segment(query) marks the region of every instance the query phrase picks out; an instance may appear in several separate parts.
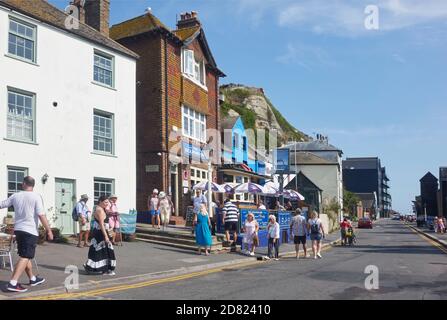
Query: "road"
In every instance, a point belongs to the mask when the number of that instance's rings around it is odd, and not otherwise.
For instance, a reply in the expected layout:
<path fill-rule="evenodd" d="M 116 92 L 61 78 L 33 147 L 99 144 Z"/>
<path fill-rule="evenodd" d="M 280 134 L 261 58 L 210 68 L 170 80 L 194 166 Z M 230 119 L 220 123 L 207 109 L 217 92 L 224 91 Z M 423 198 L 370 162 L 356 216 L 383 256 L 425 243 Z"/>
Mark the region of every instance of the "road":
<path fill-rule="evenodd" d="M 94 295 L 87 292 L 85 298 L 106 299 L 139 299 L 158 300 L 169 299 L 175 300 L 190 299 L 263 300 L 277 299 L 294 300 L 343 299 L 413 299 L 417 300 L 430 299 L 447 299 L 447 250 L 440 249 L 399 221 L 383 220 L 376 224 L 374 230 L 359 230 L 357 244 L 353 247 L 332 247 L 325 251 L 322 260 L 285 258 L 280 261 L 261 262 L 244 267 L 228 268 L 218 272 L 213 271 L 202 273 L 198 276 L 174 278 L 149 284 L 141 287 L 134 286 L 105 289 Z M 378 270 L 379 290 L 369 290 L 365 288 L 366 266 L 377 266 Z"/>

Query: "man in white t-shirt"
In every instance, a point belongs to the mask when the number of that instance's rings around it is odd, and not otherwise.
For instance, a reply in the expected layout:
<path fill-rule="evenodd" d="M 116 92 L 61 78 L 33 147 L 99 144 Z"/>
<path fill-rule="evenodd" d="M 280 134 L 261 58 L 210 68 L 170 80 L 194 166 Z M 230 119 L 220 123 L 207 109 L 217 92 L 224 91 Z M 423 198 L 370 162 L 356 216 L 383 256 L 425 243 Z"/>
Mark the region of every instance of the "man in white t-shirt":
<path fill-rule="evenodd" d="M 302 212 L 299 208 L 295 211 L 296 215 L 292 219 L 290 226 L 290 235 L 294 242 L 295 246 L 296 254 L 296 258 L 299 259 L 299 247 L 301 243 L 303 248 L 304 254 L 304 258 L 308 257 L 307 256 L 306 240 L 307 236 L 307 226 L 306 217 L 302 216 Z"/>
<path fill-rule="evenodd" d="M 8 291 L 17 292 L 25 292 L 29 289 L 24 288 L 18 281 L 23 272 L 26 272 L 30 280 L 29 285 L 36 286 L 45 282 L 45 279 L 37 277 L 33 274 L 31 260 L 34 259 L 39 233 L 38 234 L 39 219 L 47 232 L 47 238 L 49 241 L 53 240 L 53 234 L 44 213 L 43 202 L 41 196 L 33 191 L 35 185 L 35 181 L 31 176 L 25 177 L 22 185 L 23 191 L 14 194 L 4 201 L 0 202 L 0 209 L 14 207 L 15 217 L 14 233 L 16 237 L 19 259 L 16 265 L 11 279 L 6 288 Z"/>

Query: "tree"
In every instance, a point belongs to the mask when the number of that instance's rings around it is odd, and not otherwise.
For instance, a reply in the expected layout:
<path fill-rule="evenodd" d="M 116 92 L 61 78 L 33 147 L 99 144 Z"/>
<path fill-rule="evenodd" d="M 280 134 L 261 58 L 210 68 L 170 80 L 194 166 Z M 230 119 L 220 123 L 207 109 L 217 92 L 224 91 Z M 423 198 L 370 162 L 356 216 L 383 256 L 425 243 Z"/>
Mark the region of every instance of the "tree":
<path fill-rule="evenodd" d="M 345 208 L 351 217 L 356 216 L 356 211 L 358 203 L 362 200 L 356 195 L 356 194 L 347 190 L 344 190 L 343 203 L 344 208 Z"/>

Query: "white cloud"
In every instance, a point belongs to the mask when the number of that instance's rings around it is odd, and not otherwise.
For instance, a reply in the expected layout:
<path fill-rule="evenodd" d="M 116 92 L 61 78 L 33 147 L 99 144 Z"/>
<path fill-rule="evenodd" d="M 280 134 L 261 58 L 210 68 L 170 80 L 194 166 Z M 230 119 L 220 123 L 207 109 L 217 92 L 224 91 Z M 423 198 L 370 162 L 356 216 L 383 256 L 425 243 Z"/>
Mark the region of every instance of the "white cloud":
<path fill-rule="evenodd" d="M 327 51 L 320 47 L 305 44 L 297 43 L 290 43 L 287 45 L 287 49 L 285 53 L 277 57 L 276 61 L 283 64 L 294 64 L 299 66 L 309 71 L 317 67 L 325 66 L 326 67 L 334 67 L 336 64 Z"/>
<path fill-rule="evenodd" d="M 294 0 L 241 0 L 237 8 L 237 12 L 254 25 L 259 26 L 268 19 L 274 19 L 280 27 L 297 28 L 310 31 L 319 34 L 332 34 L 350 37 L 378 34 L 376 30 L 366 30 L 364 23 L 366 17 L 365 8 L 369 5 L 376 5 L 379 9 L 379 32 L 395 31 L 419 25 L 447 19 L 447 0 L 321 0 L 302 0 L 298 2 Z"/>

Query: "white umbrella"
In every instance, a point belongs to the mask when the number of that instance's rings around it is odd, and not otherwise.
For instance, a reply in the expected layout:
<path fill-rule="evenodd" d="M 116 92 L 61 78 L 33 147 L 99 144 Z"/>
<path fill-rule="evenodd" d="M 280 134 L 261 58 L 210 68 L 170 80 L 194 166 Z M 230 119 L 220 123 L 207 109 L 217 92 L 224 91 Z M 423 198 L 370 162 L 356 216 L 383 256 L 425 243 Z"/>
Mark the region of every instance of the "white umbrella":
<path fill-rule="evenodd" d="M 264 192 L 263 195 L 268 195 L 272 196 L 272 195 L 276 196 L 279 192 L 279 188 L 278 188 L 271 184 L 267 184 L 262 188 L 264 188 Z"/>
<path fill-rule="evenodd" d="M 227 193 L 232 194 L 234 193 L 234 189 L 240 184 L 236 183 L 226 183 L 219 186 L 225 190 L 224 192 Z"/>
<path fill-rule="evenodd" d="M 244 183 L 236 187 L 234 190 L 235 193 L 242 193 L 257 194 L 261 194 L 265 193 L 264 187 L 258 184 L 249 182 L 250 183 Z"/>
<path fill-rule="evenodd" d="M 208 191 L 208 182 L 204 181 L 204 182 L 197 183 L 197 184 L 193 186 L 193 190 L 197 190 Z M 211 182 L 211 191 L 213 192 L 220 193 L 224 193 L 226 192 L 225 189 L 218 184 L 213 182 L 212 184 Z"/>
<path fill-rule="evenodd" d="M 284 196 L 291 199 L 304 201 L 305 199 L 305 197 L 298 192 L 294 190 L 284 190 Z"/>

